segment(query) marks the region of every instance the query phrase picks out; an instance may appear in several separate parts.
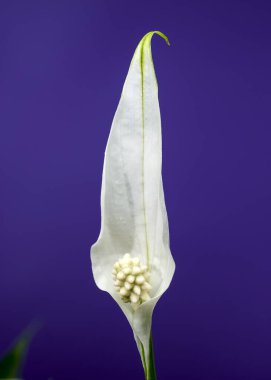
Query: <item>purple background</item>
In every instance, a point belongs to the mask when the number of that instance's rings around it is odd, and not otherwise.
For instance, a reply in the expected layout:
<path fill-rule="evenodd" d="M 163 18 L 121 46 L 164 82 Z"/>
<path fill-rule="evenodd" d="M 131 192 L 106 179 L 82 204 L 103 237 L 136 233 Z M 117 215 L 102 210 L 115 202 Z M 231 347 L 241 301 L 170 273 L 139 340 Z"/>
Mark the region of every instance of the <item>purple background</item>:
<path fill-rule="evenodd" d="M 150 30 L 157 29 L 165 33 L 171 41 L 170 49 L 158 36 L 153 39 L 153 54 L 159 83 L 163 130 L 163 173 L 171 236 L 171 246 L 177 268 L 172 285 L 155 310 L 153 325 L 158 374 L 160 379 L 207 380 L 241 379 L 252 380 L 271 380 L 271 282 L 270 185 L 271 5 L 269 1 L 116 1 L 25 1 L 1 0 L 0 5 L 0 247 L 0 352 L 35 318 L 43 320 L 43 327 L 33 341 L 24 374 L 26 380 L 125 379 L 143 379 L 141 364 L 131 331 L 125 318 L 110 297 L 97 289 L 92 278 L 88 248 L 97 238 L 100 225 L 99 203 L 103 156 L 109 130 L 133 52 L 141 37 Z"/>

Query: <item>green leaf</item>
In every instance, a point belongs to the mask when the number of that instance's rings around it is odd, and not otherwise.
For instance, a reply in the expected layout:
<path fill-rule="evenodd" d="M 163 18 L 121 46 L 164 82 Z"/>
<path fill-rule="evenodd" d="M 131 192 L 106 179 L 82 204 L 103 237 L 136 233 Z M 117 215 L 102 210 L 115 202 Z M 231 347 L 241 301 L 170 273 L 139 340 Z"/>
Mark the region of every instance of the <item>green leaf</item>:
<path fill-rule="evenodd" d="M 23 366 L 26 356 L 29 344 L 33 336 L 36 331 L 36 327 L 32 325 L 24 331 L 16 340 L 14 343 L 7 351 L 0 360 L 0 379 L 9 379 L 20 378 Z"/>

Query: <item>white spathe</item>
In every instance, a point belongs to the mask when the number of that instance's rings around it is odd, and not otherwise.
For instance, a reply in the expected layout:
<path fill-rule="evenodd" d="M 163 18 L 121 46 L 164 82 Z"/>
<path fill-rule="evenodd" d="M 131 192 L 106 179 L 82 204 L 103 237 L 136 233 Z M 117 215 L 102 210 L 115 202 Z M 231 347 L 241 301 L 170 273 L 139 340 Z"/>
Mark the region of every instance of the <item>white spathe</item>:
<path fill-rule="evenodd" d="M 151 46 L 151 40 L 154 33 L 158 34 L 168 42 L 167 38 L 160 32 L 150 32 L 143 37 L 135 51 L 123 89 L 121 97 L 112 125 L 106 148 L 103 171 L 101 198 L 101 231 L 98 239 L 91 249 L 91 256 L 93 273 L 96 284 L 100 289 L 108 292 L 114 298 L 125 314 L 133 330 L 135 338 L 142 356 L 142 344 L 144 349 L 146 363 L 148 363 L 152 312 L 158 300 L 168 287 L 173 277 L 175 266 L 169 247 L 169 235 L 161 172 L 162 157 L 161 140 L 161 125 L 157 83 L 152 59 Z M 143 303 L 135 310 L 130 303 L 124 303 L 114 286 L 112 275 L 113 265 L 126 253 L 139 258 L 141 262 L 147 265 L 151 275 L 149 281 L 151 285 L 150 300 Z"/>

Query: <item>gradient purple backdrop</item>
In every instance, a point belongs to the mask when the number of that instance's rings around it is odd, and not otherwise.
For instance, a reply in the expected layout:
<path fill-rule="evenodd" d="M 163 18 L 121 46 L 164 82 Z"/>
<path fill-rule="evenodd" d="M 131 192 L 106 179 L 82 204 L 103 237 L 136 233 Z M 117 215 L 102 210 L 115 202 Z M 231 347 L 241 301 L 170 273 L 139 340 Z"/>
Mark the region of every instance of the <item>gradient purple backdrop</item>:
<path fill-rule="evenodd" d="M 271 25 L 271 5 L 269 1 L 100 1 L 25 1 L 1 0 L 0 5 L 0 227 L 1 248 L 0 275 L 0 352 L 35 318 L 43 320 L 43 327 L 33 341 L 24 374 L 25 380 L 130 379 L 143 379 L 141 364 L 130 328 L 124 316 L 110 297 L 96 288 L 92 276 L 89 255 L 89 247 L 97 238 L 100 225 L 100 208 L 99 203 L 103 156 L 111 123 L 135 47 L 145 33 L 156 28 L 170 38 L 170 48 L 158 37 L 153 38 L 153 55 L 158 78 L 163 130 L 163 174 L 171 237 L 171 246 L 177 268 L 172 285 L 155 309 L 153 325 L 158 379 L 207 380 L 271 380 L 271 225 L 270 179 Z"/>

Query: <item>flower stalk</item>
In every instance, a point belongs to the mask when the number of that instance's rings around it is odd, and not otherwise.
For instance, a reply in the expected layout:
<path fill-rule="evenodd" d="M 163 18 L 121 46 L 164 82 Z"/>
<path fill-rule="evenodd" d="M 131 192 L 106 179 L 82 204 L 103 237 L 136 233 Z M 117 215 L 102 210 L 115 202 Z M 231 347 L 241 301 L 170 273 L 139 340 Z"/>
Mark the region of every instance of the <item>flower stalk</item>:
<path fill-rule="evenodd" d="M 145 380 L 155 380 L 157 379 L 156 375 L 156 371 L 154 353 L 153 344 L 152 333 L 150 334 L 149 351 L 149 362 L 147 367 L 144 349 L 143 345 L 141 343 L 141 355 L 143 367 L 144 368 Z"/>

